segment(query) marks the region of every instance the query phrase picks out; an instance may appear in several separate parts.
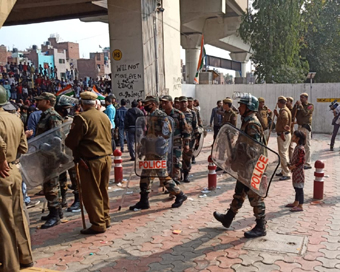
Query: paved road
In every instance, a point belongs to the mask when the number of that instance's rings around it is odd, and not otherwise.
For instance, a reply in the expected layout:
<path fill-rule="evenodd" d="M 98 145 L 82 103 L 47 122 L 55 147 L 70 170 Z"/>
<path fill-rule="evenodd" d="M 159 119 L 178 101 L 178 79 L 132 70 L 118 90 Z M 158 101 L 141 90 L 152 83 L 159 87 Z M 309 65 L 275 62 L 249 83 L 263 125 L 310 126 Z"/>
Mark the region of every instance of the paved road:
<path fill-rule="evenodd" d="M 129 190 L 134 194 L 127 195 L 122 210 L 117 211 L 123 191 L 112 183 L 110 193 L 112 226 L 106 233 L 93 236 L 80 235 L 81 223 L 80 214 L 65 213 L 68 221 L 48 230 L 36 229 L 40 224 L 41 206 L 30 210 L 32 237 L 32 245 L 34 250 L 35 266 L 62 271 L 99 271 L 103 272 L 118 271 L 184 271 L 188 272 L 199 271 L 295 271 L 340 271 L 340 193 L 340 157 L 338 148 L 333 152 L 329 152 L 330 135 L 313 134 L 313 161 L 323 159 L 326 165 L 325 194 L 324 200 L 319 204 L 312 203 L 314 170 L 306 170 L 305 201 L 304 212 L 292 213 L 284 205 L 294 200 L 294 192 L 291 181 L 273 181 L 266 203 L 269 237 L 256 239 L 254 249 L 249 249 L 249 239 L 243 238 L 243 233 L 254 225 L 254 219 L 250 205 L 246 199 L 243 207 L 237 215 L 231 229 L 227 230 L 214 220 L 212 214 L 214 210 L 225 211 L 231 202 L 235 180 L 226 174 L 218 173 L 218 185 L 221 188 L 202 197 L 201 191 L 207 186 L 207 160 L 213 135 L 209 133 L 205 141 L 205 146 L 193 168 L 193 182 L 181 186 L 189 198 L 180 209 L 171 209 L 172 200 L 158 190 L 158 181 L 153 186 L 154 191 L 151 195 L 151 210 L 132 212 L 128 210 L 128 206 L 137 202 L 139 198 L 139 185 L 137 177 L 133 178 Z M 270 237 L 280 237 L 289 244 L 285 247 L 278 243 L 269 244 L 269 248 L 264 249 Z M 124 153 L 124 172 L 127 177 L 133 164 L 129 161 L 128 153 Z M 276 151 L 276 141 L 273 137 L 269 145 Z M 282 248 L 287 251 L 291 249 L 297 253 L 279 252 Z M 181 230 L 181 234 L 173 234 L 173 230 Z M 69 193 L 69 203 L 71 204 L 73 194 Z M 301 246 L 299 240 L 304 241 L 305 245 Z"/>

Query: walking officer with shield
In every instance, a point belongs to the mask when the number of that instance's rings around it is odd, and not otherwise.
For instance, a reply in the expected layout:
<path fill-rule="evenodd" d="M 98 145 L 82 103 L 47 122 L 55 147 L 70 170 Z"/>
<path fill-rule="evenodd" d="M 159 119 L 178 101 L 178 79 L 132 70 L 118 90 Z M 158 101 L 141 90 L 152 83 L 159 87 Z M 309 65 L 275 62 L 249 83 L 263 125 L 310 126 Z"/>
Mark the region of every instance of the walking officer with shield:
<path fill-rule="evenodd" d="M 151 184 L 154 177 L 158 176 L 161 182 L 170 194 L 176 196 L 175 202 L 172 204 L 172 208 L 179 208 L 187 198 L 187 197 L 180 189 L 172 178 L 168 175 L 169 163 L 171 166 L 172 158 L 168 156 L 172 146 L 172 129 L 171 118 L 167 116 L 167 114 L 159 109 L 159 101 L 158 97 L 152 96 L 147 96 L 143 102 L 144 108 L 149 114 L 148 116 L 136 118 L 136 136 L 139 135 L 136 139 L 137 146 L 136 151 L 136 161 L 135 165 L 136 169 L 136 173 L 140 176 L 140 201 L 129 208 L 130 210 L 149 209 L 149 194 L 151 191 Z"/>
<path fill-rule="evenodd" d="M 230 208 L 226 214 L 214 212 L 215 219 L 222 223 L 224 227 L 229 228 L 238 211 L 242 206 L 247 195 L 253 209 L 256 220 L 256 225 L 252 230 L 245 232 L 244 236 L 247 238 L 252 238 L 266 235 L 265 207 L 264 198 L 258 194 L 248 186 L 246 185 L 245 179 L 240 181 L 243 177 L 252 180 L 252 175 L 254 171 L 254 165 L 259 165 L 256 155 L 261 153 L 257 150 L 262 147 L 259 143 L 264 143 L 263 129 L 260 122 L 256 116 L 256 112 L 258 111 L 259 103 L 258 99 L 255 97 L 247 94 L 240 99 L 239 111 L 242 118 L 241 132 L 237 135 L 235 141 L 231 140 L 230 145 L 235 142 L 235 147 L 230 149 L 232 153 L 230 161 L 232 171 L 238 172 L 238 177 L 232 202 Z M 266 168 L 265 164 L 262 162 L 262 174 Z M 224 134 L 223 127 L 222 127 L 218 135 Z M 266 161 L 263 156 L 260 156 L 259 161 Z M 236 128 L 230 127 L 231 128 L 236 130 Z M 261 173 L 258 177 L 262 176 Z M 224 126 L 229 126 L 228 124 Z"/>

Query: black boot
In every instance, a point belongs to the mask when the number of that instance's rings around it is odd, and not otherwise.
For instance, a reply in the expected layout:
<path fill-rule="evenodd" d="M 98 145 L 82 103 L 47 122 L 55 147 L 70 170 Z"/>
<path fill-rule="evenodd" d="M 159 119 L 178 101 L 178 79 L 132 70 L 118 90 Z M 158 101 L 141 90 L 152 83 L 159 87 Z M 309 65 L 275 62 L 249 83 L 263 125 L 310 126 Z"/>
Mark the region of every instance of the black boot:
<path fill-rule="evenodd" d="M 71 212 L 77 210 L 81 209 L 80 208 L 80 206 L 79 193 L 77 192 L 73 192 L 74 194 L 74 201 L 72 205 L 67 209 L 67 212 Z"/>
<path fill-rule="evenodd" d="M 176 196 L 175 202 L 172 204 L 172 208 L 177 208 L 181 206 L 186 199 L 187 201 L 187 196 L 182 192 L 177 195 Z"/>
<path fill-rule="evenodd" d="M 244 236 L 247 238 L 254 238 L 264 236 L 266 236 L 266 223 L 265 218 L 260 218 L 262 219 L 256 219 L 256 223 L 255 227 L 251 230 L 247 232 L 244 233 Z"/>
<path fill-rule="evenodd" d="M 52 215 L 51 216 L 51 211 L 48 212 L 50 213 L 46 216 L 42 216 L 41 219 L 42 221 L 46 221 L 50 219 Z M 59 218 L 62 219 L 63 217 L 63 213 L 62 208 L 58 208 Z"/>
<path fill-rule="evenodd" d="M 129 209 L 133 211 L 135 209 L 149 209 L 150 207 L 148 199 L 148 194 L 150 193 L 146 192 L 141 192 L 140 195 L 141 193 L 140 201 L 133 206 L 130 206 Z"/>
<path fill-rule="evenodd" d="M 50 212 L 50 216 L 46 222 L 41 227 L 41 229 L 45 229 L 50 228 L 59 224 L 60 224 L 59 210 L 61 210 L 61 208 L 57 209 L 59 208 L 52 207 L 54 208 L 49 208 Z"/>
<path fill-rule="evenodd" d="M 184 177 L 183 182 L 188 183 L 190 183 L 190 180 L 188 179 L 189 173 L 187 172 L 183 172 Z"/>
<path fill-rule="evenodd" d="M 67 207 L 66 194 L 67 190 L 65 190 L 61 189 L 61 195 L 62 199 L 61 203 L 61 207 Z"/>
<path fill-rule="evenodd" d="M 330 147 L 330 151 L 334 151 L 334 146 L 331 145 Z"/>
<path fill-rule="evenodd" d="M 236 214 L 230 208 L 226 214 L 222 214 L 215 211 L 213 214 L 216 220 L 222 223 L 222 224 L 225 228 L 229 228 Z"/>
<path fill-rule="evenodd" d="M 192 158 L 192 164 L 196 164 L 196 161 L 194 155 Z"/>

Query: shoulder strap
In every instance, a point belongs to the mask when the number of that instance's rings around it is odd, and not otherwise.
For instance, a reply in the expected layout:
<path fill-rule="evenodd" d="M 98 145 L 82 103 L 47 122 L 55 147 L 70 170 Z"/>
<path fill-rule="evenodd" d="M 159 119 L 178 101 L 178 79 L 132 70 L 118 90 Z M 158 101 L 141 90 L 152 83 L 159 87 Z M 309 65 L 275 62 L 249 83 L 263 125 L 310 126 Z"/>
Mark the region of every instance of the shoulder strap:
<path fill-rule="evenodd" d="M 86 130 L 85 133 L 85 135 L 88 131 L 88 124 L 85 118 L 80 114 L 76 117 L 80 117 L 83 121 L 85 125 Z"/>

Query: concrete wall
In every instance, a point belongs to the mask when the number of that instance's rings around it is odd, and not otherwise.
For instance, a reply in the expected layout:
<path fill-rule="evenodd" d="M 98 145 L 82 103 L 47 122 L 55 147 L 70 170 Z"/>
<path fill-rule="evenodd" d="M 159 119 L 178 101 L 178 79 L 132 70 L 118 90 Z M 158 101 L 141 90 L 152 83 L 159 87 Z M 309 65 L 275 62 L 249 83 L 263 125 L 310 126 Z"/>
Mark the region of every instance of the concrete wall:
<path fill-rule="evenodd" d="M 200 101 L 201 113 L 205 125 L 207 125 L 207 120 L 209 120 L 212 108 L 216 106 L 216 101 L 223 99 L 227 96 L 232 96 L 234 92 L 245 92 L 250 93 L 258 97 L 264 97 L 266 100 L 266 104 L 270 109 L 274 110 L 278 97 L 281 95 L 294 97 L 293 98 L 298 100 L 301 93 L 306 92 L 309 94 L 309 100 L 314 104 L 315 108 L 313 116 L 313 131 L 317 133 L 331 133 L 333 129 L 331 122 L 333 116 L 329 108 L 329 103 L 316 102 L 318 98 L 340 98 L 340 83 L 333 83 L 321 84 L 312 84 L 312 92 L 310 92 L 310 84 L 297 84 L 293 85 L 289 84 L 271 84 L 239 85 L 195 85 L 195 94 L 191 95 Z M 185 96 L 188 93 L 192 94 L 192 89 L 191 85 L 182 85 L 182 91 Z M 238 107 L 236 99 L 233 104 Z"/>
<path fill-rule="evenodd" d="M 182 86 L 182 93 L 178 96 L 194 97 L 196 98 L 196 85 L 194 84 L 184 84 L 180 85 Z M 173 99 L 175 97 L 174 95 Z"/>

